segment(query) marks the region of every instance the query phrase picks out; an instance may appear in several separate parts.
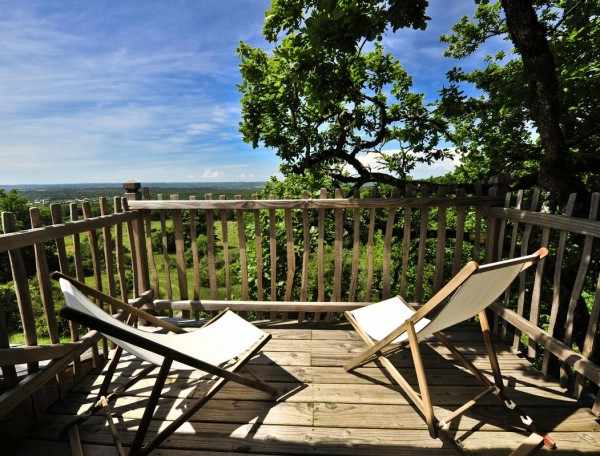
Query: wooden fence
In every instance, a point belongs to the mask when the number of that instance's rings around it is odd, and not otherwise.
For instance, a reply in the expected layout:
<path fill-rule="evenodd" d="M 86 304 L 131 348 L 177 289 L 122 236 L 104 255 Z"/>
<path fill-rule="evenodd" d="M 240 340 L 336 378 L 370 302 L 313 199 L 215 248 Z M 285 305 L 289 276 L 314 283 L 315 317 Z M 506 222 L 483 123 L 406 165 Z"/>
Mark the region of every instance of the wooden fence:
<path fill-rule="evenodd" d="M 600 237 L 600 223 L 597 219 L 600 194 L 596 193 L 591 195 L 588 218 L 572 217 L 577 195 L 571 194 L 560 215 L 544 213 L 540 205 L 540 192 L 536 188 L 525 195 L 523 191 L 506 195 L 504 207 L 494 207 L 489 210 L 488 239 L 494 239 L 490 243 L 489 258 L 504 259 L 524 254 L 541 246 L 549 248 L 551 254 L 540 262 L 535 269 L 521 274 L 518 281 L 506 293 L 503 300 L 494 304 L 492 310 L 500 317 L 495 328 L 497 333 L 511 342 L 513 350 L 520 351 L 523 347 L 528 357 L 535 358 L 541 356 L 541 370 L 546 376 L 552 372 L 553 363 L 559 361 L 561 385 L 571 388 L 577 398 L 585 392 L 586 381 L 600 386 L 600 368 L 590 359 L 597 359 L 598 325 L 600 314 L 600 289 L 599 256 L 593 257 L 594 241 Z M 576 310 L 578 306 L 588 307 L 589 316 L 580 350 L 573 349 Z M 593 410 L 600 414 L 600 395 L 597 395 Z M 540 321 L 541 309 L 547 310 L 548 322 Z M 544 274 L 549 266 L 552 274 Z M 591 269 L 592 261 L 596 266 Z M 522 346 L 526 338 L 526 347 Z"/>
<path fill-rule="evenodd" d="M 583 351 L 577 354 L 572 348 L 574 311 L 588 280 L 593 240 L 600 236 L 600 222 L 596 222 L 598 195 L 593 196 L 589 219 L 572 218 L 573 196 L 561 216 L 540 213 L 538 193 L 509 195 L 498 198 L 492 190 L 488 196 L 456 194 L 399 198 L 343 198 L 339 192 L 331 198 L 322 190 L 319 198 L 230 200 L 204 195 L 204 199 L 180 200 L 176 194 L 166 199 L 140 188 L 138 184 L 127 184 L 125 198 L 115 198 L 112 212 L 105 198 L 99 199 L 99 215 L 94 215 L 89 202 L 70 204 L 68 222 L 63 222 L 66 207 L 52 206 L 52 225 L 41 226 L 38 209 L 31 208 L 31 229 L 16 232 L 13 214 L 2 214 L 4 233 L 0 238 L 0 253 L 8 252 L 25 346 L 10 346 L 6 328 L 0 325 L 0 357 L 4 391 L 0 396 L 0 417 L 5 417 L 29 396 L 35 412 L 52 399 L 42 400 L 37 392 L 52 379 L 59 395 L 86 369 L 102 363 L 109 346 L 93 331 L 81 336 L 82 330 L 71 324 L 69 341 L 60 340 L 48 264 L 57 264 L 60 270 L 123 300 L 137 298 L 150 288 L 154 291 L 153 311 L 193 319 L 228 306 L 252 318 L 295 318 L 301 323 L 335 319 L 339 312 L 400 293 L 416 303 L 428 298 L 471 257 L 482 262 L 528 253 L 543 244 L 551 247 L 551 255 L 529 275 L 523 275 L 502 301 L 494 305 L 497 335 L 509 338 L 519 351 L 525 334 L 528 338 L 527 355 L 534 356 L 542 351 L 544 373 L 551 373 L 553 360 L 559 360 L 564 382 L 572 381 L 576 395 L 583 394 L 588 383 L 600 385 L 600 368 L 590 360 L 595 354 L 600 292 L 595 293 Z M 34 251 L 37 293 L 40 297 L 50 345 L 38 345 L 28 277 L 22 254 L 27 248 Z M 561 300 L 560 288 L 566 244 L 574 236 L 582 236 L 581 259 L 568 302 Z M 543 286 L 544 267 L 554 261 L 553 291 Z M 541 326 L 539 319 L 542 306 L 551 308 L 549 324 Z M 54 243 L 57 258 L 48 258 L 44 245 Z M 205 236 L 205 244 L 196 241 L 199 235 Z M 81 355 L 90 352 L 92 361 Z M 21 376 L 18 367 L 27 365 Z"/>

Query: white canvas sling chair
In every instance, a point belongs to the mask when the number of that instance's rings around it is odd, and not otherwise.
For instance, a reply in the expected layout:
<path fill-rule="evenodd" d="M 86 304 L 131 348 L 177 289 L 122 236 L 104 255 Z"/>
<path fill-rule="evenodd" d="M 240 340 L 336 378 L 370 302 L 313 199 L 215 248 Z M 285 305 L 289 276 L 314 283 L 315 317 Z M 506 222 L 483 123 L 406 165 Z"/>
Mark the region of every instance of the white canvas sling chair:
<path fill-rule="evenodd" d="M 71 424 L 77 424 L 99 409 L 104 409 L 118 452 L 126 455 L 111 416 L 110 403 L 159 365 L 160 369 L 128 454 L 130 456 L 139 456 L 148 454 L 182 425 L 229 381 L 265 392 L 276 398 L 278 391 L 249 372 L 252 378 L 237 373 L 272 337 L 226 308 L 196 331 L 187 332 L 142 310 L 124 303 L 61 273 L 55 272 L 53 278 L 58 279 L 65 298 L 65 305 L 60 312 L 61 316 L 96 330 L 117 345 L 114 356 L 108 367 L 96 401 L 86 413 Z M 144 445 L 145 438 L 167 377 L 171 369 L 184 370 L 199 370 L 218 378 L 204 396 L 191 402 L 179 417 L 158 433 L 151 441 Z M 150 364 L 136 376 L 109 395 L 108 390 L 123 350 Z M 120 309 L 120 318 L 129 315 L 127 323 L 108 314 L 88 298 L 85 293 Z M 143 331 L 131 325 L 141 318 L 176 334 L 165 334 Z"/>
<path fill-rule="evenodd" d="M 535 432 L 533 420 L 519 410 L 514 402 L 507 398 L 497 357 L 490 333 L 490 328 L 485 309 L 498 299 L 520 273 L 547 255 L 548 249 L 542 248 L 533 254 L 513 259 L 481 265 L 473 261 L 468 263 L 443 287 L 428 301 L 419 308 L 412 308 L 400 296 L 350 311 L 345 311 L 345 316 L 369 348 L 343 366 L 350 371 L 370 361 L 377 361 L 398 384 L 415 406 L 426 422 L 430 435 L 448 441 L 460 452 L 461 446 L 448 433 L 451 422 L 465 413 L 487 394 L 495 394 L 508 409 L 518 413 L 525 428 L 531 434 L 521 447 L 511 454 L 527 455 L 536 450 L 542 442 L 549 447 L 555 447 L 554 443 L 549 436 L 541 436 Z M 425 370 L 418 343 L 434 337 L 450 351 L 485 387 L 483 391 L 441 420 L 435 416 L 429 392 Z M 442 331 L 476 316 L 478 317 L 494 380 L 490 380 L 452 344 Z M 420 392 L 413 389 L 388 358 L 390 354 L 394 353 L 409 346 Z"/>

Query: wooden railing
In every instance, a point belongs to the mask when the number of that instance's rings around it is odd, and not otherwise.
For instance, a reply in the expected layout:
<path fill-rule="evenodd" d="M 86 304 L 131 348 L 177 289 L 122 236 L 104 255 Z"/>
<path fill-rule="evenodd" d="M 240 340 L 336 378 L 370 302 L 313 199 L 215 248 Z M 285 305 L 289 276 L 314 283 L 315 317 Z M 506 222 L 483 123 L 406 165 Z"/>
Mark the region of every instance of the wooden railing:
<path fill-rule="evenodd" d="M 598 250 L 596 245 L 596 256 L 593 255 L 594 241 L 600 237 L 600 222 L 597 218 L 600 194 L 596 193 L 591 195 L 588 218 L 572 217 L 577 195 L 571 194 L 560 216 L 540 211 L 540 193 L 535 189 L 524 195 L 523 191 L 506 195 L 504 207 L 493 207 L 488 212 L 491 222 L 488 228 L 488 238 L 493 238 L 491 252 L 495 259 L 513 258 L 540 246 L 549 247 L 551 255 L 540 262 L 533 271 L 522 273 L 514 287 L 507 291 L 502 302 L 496 303 L 493 307 L 494 312 L 501 317 L 495 329 L 498 334 L 511 342 L 513 350 L 520 351 L 523 343 L 522 333 L 527 339 L 526 354 L 531 358 L 541 357 L 541 370 L 546 375 L 552 373 L 554 363 L 558 360 L 560 364 L 560 378 L 563 386 L 572 388 L 575 396 L 580 397 L 585 391 L 586 381 L 600 386 L 600 369 L 591 359 L 597 359 L 598 324 L 600 315 L 600 278 Z M 589 307 L 589 316 L 582 343 L 577 351 L 573 349 L 575 316 L 578 305 Z M 600 413 L 600 395 L 597 394 L 593 412 Z M 549 316 L 548 321 L 543 323 L 539 320 L 543 308 Z M 552 267 L 551 276 L 544 273 L 548 265 Z M 508 331 L 509 327 L 515 328 L 512 332 Z M 591 269 L 592 259 L 595 266 Z"/>
<path fill-rule="evenodd" d="M 590 292 L 590 259 L 594 239 L 600 236 L 600 223 L 596 219 L 599 195 L 594 195 L 589 219 L 572 218 L 573 196 L 561 216 L 538 212 L 539 193 L 533 190 L 524 205 L 524 192 L 504 197 L 459 194 L 397 198 L 343 198 L 339 191 L 331 199 L 325 190 L 316 198 L 278 199 L 213 199 L 212 195 L 182 201 L 176 194 L 165 198 L 135 184 L 127 184 L 125 198 L 115 198 L 111 212 L 105 199 L 99 199 L 97 215 L 88 202 L 70 204 L 68 217 L 64 205 L 51 206 L 52 225 L 42 226 L 38 209 L 31 208 L 31 229 L 15 231 L 16 221 L 11 213 L 2 214 L 4 234 L 0 236 L 0 254 L 8 252 L 24 346 L 10 345 L 4 317 L 0 310 L 0 364 L 3 376 L 0 417 L 6 416 L 28 397 L 35 411 L 56 397 L 40 398 L 40 390 L 48 394 L 48 381 L 60 393 L 91 367 L 101 365 L 109 347 L 97 334 L 69 325 L 68 340 L 62 339 L 56 309 L 62 302 L 48 276 L 53 267 L 122 300 L 133 299 L 152 289 L 155 298 L 150 308 L 154 313 L 196 319 L 228 306 L 253 319 L 296 319 L 301 323 L 337 320 L 339 312 L 398 294 L 419 303 L 436 291 L 468 260 L 486 261 L 517 256 L 547 245 L 552 253 L 529 275 L 524 274 L 500 302 L 494 305 L 496 333 L 512 341 L 514 350 L 522 349 L 523 335 L 527 337 L 526 355 L 541 357 L 543 373 L 552 374 L 552 361 L 558 359 L 565 385 L 572 379 L 576 395 L 583 394 L 587 385 L 600 385 L 600 368 L 592 361 L 597 351 L 595 340 L 600 310 L 600 293 L 596 289 L 582 352 L 573 351 L 573 325 L 575 308 L 582 295 Z M 569 242 L 581 238 L 581 257 L 575 275 L 564 257 L 577 249 L 566 249 Z M 35 326 L 32 290 L 43 309 L 43 329 Z M 561 299 L 561 278 L 567 273 L 574 276 L 568 299 Z M 550 261 L 555 264 L 550 287 L 544 285 L 544 271 Z M 547 325 L 538 320 L 545 305 L 551 317 Z M 50 344 L 37 344 L 40 330 L 48 334 Z M 34 258 L 35 271 L 27 270 L 24 256 Z M 54 244 L 56 254 L 47 255 L 46 245 Z"/>
<path fill-rule="evenodd" d="M 182 311 L 183 319 L 202 311 L 212 311 L 227 307 L 241 311 L 269 312 L 269 318 L 292 317 L 302 321 L 334 318 L 336 313 L 399 293 L 417 302 L 436 291 L 468 258 L 484 256 L 485 209 L 502 201 L 493 196 L 441 196 L 398 198 L 343 198 L 339 192 L 335 198 L 329 198 L 323 189 L 319 198 L 228 200 L 205 195 L 204 199 L 181 200 L 177 194 L 168 198 L 150 199 L 150 191 L 127 193 L 130 208 L 145 212 L 148 247 L 147 258 L 150 279 L 156 298 L 155 311 Z M 173 229 L 175 255 L 173 259 L 168 248 L 167 225 L 170 221 Z M 206 238 L 206 248 L 200 252 L 196 240 L 199 235 Z M 222 266 L 217 268 L 217 256 Z"/>
<path fill-rule="evenodd" d="M 94 367 L 100 367 L 108 355 L 108 342 L 94 331 L 85 332 L 72 322 L 68 324 L 67 336 L 61 329 L 62 320 L 56 314 L 62 303 L 62 296 L 55 282 L 50 279 L 50 267 L 87 282 L 97 289 L 124 300 L 135 297 L 140 289 L 148 288 L 140 274 L 136 272 L 135 248 L 141 251 L 136 235 L 143 221 L 140 212 L 127 210 L 127 199 L 116 197 L 110 214 L 106 198 L 100 198 L 98 202 L 99 214 L 93 214 L 90 202 L 72 203 L 68 206 L 55 204 L 50 207 L 52 225 L 42 226 L 39 208 L 30 208 L 31 229 L 15 232 L 17 223 L 14 213 L 2 212 L 2 222 L 4 234 L 0 236 L 0 254 L 8 255 L 12 278 L 12 287 L 24 344 L 10 344 L 10 335 L 6 323 L 7 315 L 12 309 L 6 307 L 0 308 L 0 364 L 2 372 L 2 392 L 0 396 L 0 418 L 4 418 L 18 407 L 21 415 L 35 415 L 71 386 L 75 380 Z M 46 246 L 54 244 L 53 254 L 48 254 Z M 126 249 L 124 240 L 124 232 L 130 233 Z M 48 338 L 47 343 L 39 344 L 42 334 Z M 127 276 L 137 278 L 131 285 Z M 88 350 L 91 355 L 81 358 Z M 41 309 L 44 317 L 37 315 Z"/>

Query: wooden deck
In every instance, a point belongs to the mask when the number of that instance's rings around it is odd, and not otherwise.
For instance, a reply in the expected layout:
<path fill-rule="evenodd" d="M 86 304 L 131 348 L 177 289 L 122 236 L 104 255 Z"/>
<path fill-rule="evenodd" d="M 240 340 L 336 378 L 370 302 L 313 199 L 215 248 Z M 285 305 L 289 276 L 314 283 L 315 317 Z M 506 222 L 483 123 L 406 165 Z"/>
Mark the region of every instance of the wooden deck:
<path fill-rule="evenodd" d="M 372 364 L 347 374 L 341 366 L 351 356 L 365 347 L 347 327 L 324 329 L 278 324 L 267 330 L 274 335 L 263 352 L 247 366 L 258 376 L 291 393 L 285 402 L 273 403 L 262 393 L 230 383 L 198 413 L 152 454 L 166 456 L 212 456 L 247 453 L 259 454 L 405 455 L 455 455 L 455 451 L 429 436 L 424 422 L 405 398 L 382 372 Z M 551 431 L 559 447 L 554 451 L 541 450 L 540 454 L 571 455 L 600 455 L 600 426 L 588 408 L 565 395 L 557 384 L 546 380 L 530 366 L 528 361 L 511 353 L 506 345 L 498 344 L 499 357 L 510 395 L 536 422 L 540 431 Z M 460 420 L 453 429 L 470 454 L 508 455 L 525 437 L 508 428 L 519 420 L 510 417 L 493 397 L 488 397 L 484 404 L 475 408 Z M 103 378 L 102 374 L 88 376 L 63 400 L 53 405 L 19 450 L 18 455 L 37 455 L 70 454 L 66 437 L 58 435 L 62 426 L 89 405 Z M 434 404 L 443 416 L 476 394 L 482 388 L 471 375 L 452 362 L 452 357 L 446 349 L 431 345 L 423 351 Z M 191 398 L 203 394 L 208 384 L 197 374 L 185 375 L 172 372 L 157 408 L 158 419 L 151 423 L 151 433 L 178 416 Z M 114 408 L 121 424 L 120 435 L 125 443 L 130 443 L 154 381 L 151 374 L 116 401 Z M 79 428 L 86 456 L 116 455 L 104 415 L 96 415 Z M 457 345 L 479 367 L 490 372 L 481 337 L 474 327 L 466 325 L 449 333 Z M 140 363 L 126 356 L 118 368 L 117 381 L 123 382 L 140 369 Z M 412 383 L 416 383 L 408 351 L 393 357 L 394 362 Z"/>

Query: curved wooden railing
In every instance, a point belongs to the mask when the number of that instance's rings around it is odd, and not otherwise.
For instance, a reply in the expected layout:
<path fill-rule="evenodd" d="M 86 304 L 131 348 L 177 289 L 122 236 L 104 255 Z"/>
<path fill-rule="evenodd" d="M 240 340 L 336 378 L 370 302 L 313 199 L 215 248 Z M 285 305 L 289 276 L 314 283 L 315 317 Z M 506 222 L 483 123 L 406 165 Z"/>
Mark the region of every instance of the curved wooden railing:
<path fill-rule="evenodd" d="M 600 193 L 591 194 L 588 218 L 572 217 L 576 196 L 572 193 L 560 215 L 544 213 L 540 210 L 539 191 L 535 189 L 529 192 L 526 206 L 523 190 L 506 196 L 504 207 L 493 207 L 488 212 L 491 222 L 488 228 L 488 236 L 494 239 L 492 252 L 498 259 L 511 258 L 540 246 L 549 247 L 551 255 L 540 262 L 535 270 L 521 275 L 512 290 L 506 292 L 503 302 L 494 304 L 493 310 L 501 319 L 496 328 L 498 334 L 512 342 L 513 350 L 520 351 L 523 347 L 522 333 L 527 337 L 526 355 L 531 358 L 542 355 L 542 373 L 550 375 L 557 360 L 560 365 L 560 377 L 562 385 L 573 390 L 575 397 L 581 397 L 588 381 L 595 385 L 600 385 L 600 369 L 591 359 L 596 359 L 598 348 L 598 326 L 600 314 L 600 276 L 597 257 L 593 258 L 594 246 L 600 236 L 600 222 L 597 218 L 600 199 Z M 577 351 L 573 349 L 576 308 L 586 303 L 589 308 L 589 316 L 582 344 Z M 549 321 L 541 327 L 541 311 L 544 307 L 549 309 Z M 593 411 L 600 415 L 600 395 L 596 395 Z M 551 278 L 544 271 L 551 262 L 553 267 Z M 571 258 L 566 262 L 567 244 L 570 248 Z M 513 309 L 507 308 L 512 299 L 517 301 Z M 589 268 L 593 259 L 596 265 L 594 269 Z M 515 329 L 511 335 L 508 330 L 509 326 Z M 588 304 L 584 299 L 584 294 L 588 295 Z M 578 264 L 575 271 L 572 264 Z"/>
<path fill-rule="evenodd" d="M 176 194 L 165 200 L 136 184 L 127 184 L 125 197 L 115 197 L 112 212 L 105 198 L 98 200 L 99 214 L 93 214 L 90 202 L 51 206 L 52 225 L 42 227 L 38 209 L 31 208 L 31 230 L 15 231 L 16 221 L 11 213 L 2 214 L 4 234 L 0 236 L 0 253 L 9 255 L 15 293 L 25 345 L 11 347 L 3 316 L 0 310 L 0 364 L 3 376 L 0 416 L 6 416 L 28 397 L 40 407 L 39 391 L 55 380 L 61 392 L 88 368 L 101 365 L 109 345 L 96 333 L 69 326 L 69 341 L 61 340 L 50 278 L 49 264 L 121 300 L 133 299 L 153 289 L 153 311 L 191 319 L 231 306 L 251 318 L 295 318 L 301 323 L 333 320 L 342 311 L 398 294 L 419 303 L 437 290 L 469 259 L 486 261 L 517 256 L 546 244 L 552 253 L 530 275 L 524 275 L 495 307 L 497 335 L 512 340 L 514 350 L 522 349 L 523 334 L 528 337 L 527 355 L 542 355 L 544 373 L 552 374 L 553 360 L 559 360 L 565 385 L 571 380 L 577 395 L 600 383 L 600 369 L 594 362 L 600 305 L 600 293 L 596 288 L 583 351 L 572 350 L 574 310 L 584 291 L 589 294 L 590 258 L 594 240 L 600 236 L 600 224 L 597 220 L 598 194 L 593 197 L 589 219 L 572 218 L 573 196 L 561 216 L 538 212 L 539 192 L 517 193 L 514 209 L 511 194 L 504 197 L 456 194 L 399 198 L 344 198 L 338 191 L 333 199 L 321 190 L 320 198 L 276 199 L 215 199 L 209 194 L 200 199 L 181 200 Z M 560 289 L 566 246 L 573 236 L 581 237 L 581 259 L 567 300 L 561 299 Z M 31 283 L 40 301 L 50 344 L 39 346 L 32 307 Z M 554 261 L 551 292 L 544 291 L 544 264 Z M 25 250 L 33 251 L 36 281 L 32 281 L 24 261 Z M 549 324 L 541 328 L 539 318 L 544 304 L 551 308 Z M 55 244 L 56 257 L 48 258 L 45 244 Z M 205 243 L 196 242 L 199 235 L 205 236 Z"/>

